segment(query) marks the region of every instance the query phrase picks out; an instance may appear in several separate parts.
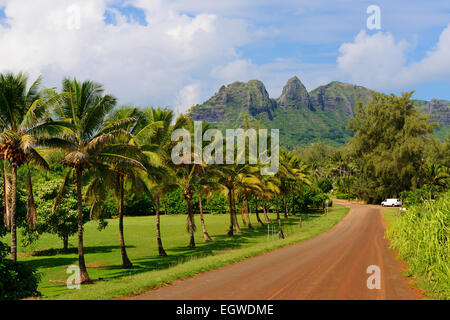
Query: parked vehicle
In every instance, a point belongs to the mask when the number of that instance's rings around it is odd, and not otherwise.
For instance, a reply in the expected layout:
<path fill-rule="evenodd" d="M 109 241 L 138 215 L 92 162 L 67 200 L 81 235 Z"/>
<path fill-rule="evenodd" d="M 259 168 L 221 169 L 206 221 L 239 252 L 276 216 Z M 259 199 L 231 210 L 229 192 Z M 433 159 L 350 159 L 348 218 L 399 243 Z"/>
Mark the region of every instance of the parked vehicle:
<path fill-rule="evenodd" d="M 402 205 L 402 201 L 400 199 L 394 198 L 388 198 L 390 199 L 386 199 L 383 201 L 381 203 L 382 206 L 389 206 L 393 207 L 400 206 Z"/>

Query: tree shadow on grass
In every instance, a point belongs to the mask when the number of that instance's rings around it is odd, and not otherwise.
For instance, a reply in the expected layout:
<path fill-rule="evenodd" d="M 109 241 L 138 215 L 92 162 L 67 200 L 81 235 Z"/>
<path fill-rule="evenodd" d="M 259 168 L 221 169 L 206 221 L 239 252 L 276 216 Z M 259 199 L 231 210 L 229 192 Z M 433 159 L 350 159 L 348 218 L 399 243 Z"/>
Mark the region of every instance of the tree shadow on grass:
<path fill-rule="evenodd" d="M 49 249 L 34 251 L 30 256 L 37 257 L 49 257 L 45 258 L 33 259 L 24 261 L 24 263 L 35 268 L 49 268 L 61 266 L 66 266 L 78 263 L 78 248 L 68 248 L 67 250 L 59 249 Z M 91 254 L 108 253 L 114 251 L 120 251 L 120 247 L 118 244 L 113 246 L 90 246 L 84 247 L 84 254 Z M 133 248 L 136 246 L 127 246 L 127 248 Z M 73 257 L 63 257 L 67 255 L 71 255 Z"/>
<path fill-rule="evenodd" d="M 20 262 L 24 264 L 31 267 L 35 269 L 39 269 L 52 268 L 62 266 L 68 266 L 77 263 L 78 259 L 77 257 L 70 258 L 68 257 L 52 257 L 48 258 L 44 258 L 22 261 Z"/>
<path fill-rule="evenodd" d="M 73 248 L 63 249 L 59 249 L 53 248 L 35 251 L 31 252 L 31 256 L 48 256 L 63 255 L 78 254 L 78 248 L 76 247 L 71 247 Z M 85 246 L 84 249 L 84 254 L 100 253 L 104 253 L 111 252 L 114 250 L 120 250 L 120 246 L 116 245 L 112 246 Z M 129 248 L 133 248 L 136 246 L 128 246 L 128 245 L 125 247 Z"/>
<path fill-rule="evenodd" d="M 186 246 L 180 246 L 173 248 L 166 248 L 167 257 L 161 257 L 155 255 L 138 258 L 134 258 L 130 257 L 134 265 L 133 269 L 122 269 L 120 265 L 102 267 L 102 269 L 109 270 L 118 270 L 105 276 L 105 280 L 119 278 L 125 276 L 158 270 L 163 270 L 189 261 L 206 257 L 230 250 L 246 247 L 255 238 L 267 236 L 267 223 L 262 226 L 255 226 L 253 229 L 243 228 L 241 233 L 236 233 L 231 237 L 225 234 L 219 235 L 212 235 L 213 242 L 198 242 L 196 248 L 188 248 L 188 235 L 186 238 Z M 298 225 L 298 216 L 287 219 L 282 218 L 283 229 L 284 228 Z M 276 219 L 272 224 L 276 223 Z"/>

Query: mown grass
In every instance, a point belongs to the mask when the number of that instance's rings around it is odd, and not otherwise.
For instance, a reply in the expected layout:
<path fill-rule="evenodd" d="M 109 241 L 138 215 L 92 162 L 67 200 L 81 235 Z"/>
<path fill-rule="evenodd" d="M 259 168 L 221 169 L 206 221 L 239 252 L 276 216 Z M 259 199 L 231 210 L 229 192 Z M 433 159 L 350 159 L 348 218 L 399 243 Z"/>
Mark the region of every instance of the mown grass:
<path fill-rule="evenodd" d="M 449 240 L 450 228 L 450 194 L 448 193 L 436 201 L 411 207 L 401 216 L 397 214 L 397 209 L 385 209 L 384 212 L 387 229 L 386 235 L 390 239 L 392 248 L 398 250 L 400 258 L 405 260 L 408 265 L 407 275 L 416 278 L 414 285 L 425 291 L 428 298 L 433 299 L 450 299 L 450 244 Z"/>
<path fill-rule="evenodd" d="M 192 250 L 187 247 L 189 238 L 185 227 L 186 215 L 161 216 L 161 224 L 163 241 L 168 257 L 159 258 L 155 237 L 155 217 L 129 217 L 125 219 L 125 234 L 128 254 L 134 265 L 133 270 L 122 269 L 118 235 L 118 220 L 108 220 L 108 227 L 99 233 L 96 222 L 90 222 L 85 225 L 85 256 L 89 274 L 96 283 L 82 286 L 81 290 L 68 290 L 65 282 L 68 276 L 66 272 L 68 266 L 77 264 L 77 237 L 71 237 L 69 252 L 58 250 L 63 244 L 56 236 L 45 234 L 31 247 L 19 249 L 20 254 L 19 259 L 36 268 L 42 277 L 39 287 L 43 299 L 105 299 L 141 293 L 153 288 L 206 271 L 313 237 L 328 230 L 342 219 L 347 213 L 349 209 L 336 205 L 326 217 L 321 214 L 302 214 L 303 228 L 299 229 L 298 224 L 299 214 L 283 220 L 284 230 L 287 235 L 287 239 L 279 240 L 274 236 L 268 238 L 267 225 L 252 230 L 242 226 L 243 232 L 231 238 L 226 236 L 228 215 L 205 215 L 209 235 L 215 240 L 208 243 L 204 241 L 199 220 L 196 234 L 197 248 Z M 252 224 L 257 226 L 255 218 L 252 214 Z M 275 222 L 275 215 L 271 215 L 271 219 Z"/>

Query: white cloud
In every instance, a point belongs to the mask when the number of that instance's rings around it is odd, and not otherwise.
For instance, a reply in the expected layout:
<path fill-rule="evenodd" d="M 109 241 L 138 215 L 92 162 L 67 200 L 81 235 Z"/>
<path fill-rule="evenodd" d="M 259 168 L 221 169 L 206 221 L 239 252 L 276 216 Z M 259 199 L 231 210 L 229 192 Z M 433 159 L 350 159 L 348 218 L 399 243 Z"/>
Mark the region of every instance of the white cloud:
<path fill-rule="evenodd" d="M 121 11 L 107 7 L 111 0 L 76 1 L 72 0 L 41 0 L 37 1 L 21 0 L 3 0 L 8 27 L 0 25 L 0 72 L 11 71 L 26 71 L 32 78 L 43 73 L 46 86 L 59 86 L 64 76 L 75 76 L 81 80 L 89 78 L 103 83 L 109 92 L 114 94 L 124 103 L 164 105 L 177 103 L 175 92 L 185 92 L 192 84 L 200 90 L 198 78 L 207 74 L 218 65 L 225 64 L 237 58 L 236 48 L 249 42 L 247 22 L 237 19 L 226 19 L 213 14 L 200 13 L 193 16 L 188 16 L 174 10 L 169 3 L 160 1 L 131 1 L 132 4 L 144 10 L 148 25 L 144 26 L 132 21 L 128 21 Z M 67 10 L 75 6 L 80 10 L 80 29 L 73 28 L 75 10 Z M 105 9 L 115 16 L 116 25 L 106 24 L 104 20 Z M 201 98 L 197 95 L 191 94 L 190 99 Z M 189 99 L 189 103 L 200 103 Z"/>
<path fill-rule="evenodd" d="M 362 31 L 357 35 L 352 43 L 343 43 L 339 49 L 340 55 L 337 60 L 338 68 L 345 74 L 350 77 L 351 81 L 376 89 L 382 90 L 387 89 L 403 89 L 418 84 L 431 81 L 450 79 L 450 23 L 442 32 L 436 47 L 427 52 L 426 56 L 417 61 L 407 62 L 408 50 L 411 46 L 407 42 L 401 41 L 396 41 L 390 33 L 385 33 L 379 32 L 372 35 L 369 35 Z"/>
<path fill-rule="evenodd" d="M 183 113 L 193 106 L 199 103 L 201 98 L 200 89 L 200 83 L 195 84 L 187 85 L 180 90 L 176 97 L 175 104 L 175 109 L 174 107 L 175 115 L 177 116 Z"/>

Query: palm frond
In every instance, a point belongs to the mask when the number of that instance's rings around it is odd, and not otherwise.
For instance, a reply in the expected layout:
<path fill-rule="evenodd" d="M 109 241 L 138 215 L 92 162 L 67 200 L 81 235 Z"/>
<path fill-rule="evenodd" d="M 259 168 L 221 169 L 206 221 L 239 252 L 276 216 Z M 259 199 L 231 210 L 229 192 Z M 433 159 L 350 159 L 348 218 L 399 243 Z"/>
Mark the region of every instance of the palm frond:
<path fill-rule="evenodd" d="M 47 170 L 50 170 L 49 165 L 47 162 L 35 148 L 30 148 L 28 152 L 30 156 L 30 161 L 32 161 L 32 163 L 43 168 Z"/>
<path fill-rule="evenodd" d="M 52 211 L 54 215 L 57 211 L 59 206 L 63 200 L 68 190 L 68 186 L 70 181 L 70 176 L 74 174 L 72 169 L 66 169 L 66 173 L 65 174 L 61 185 L 57 195 L 54 200 L 53 208 Z"/>

